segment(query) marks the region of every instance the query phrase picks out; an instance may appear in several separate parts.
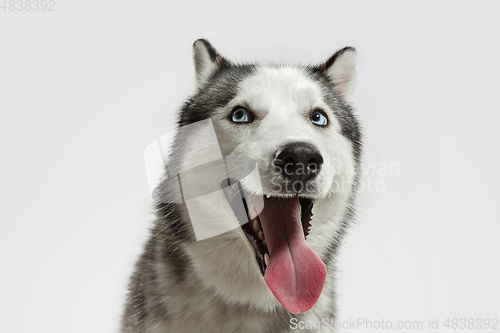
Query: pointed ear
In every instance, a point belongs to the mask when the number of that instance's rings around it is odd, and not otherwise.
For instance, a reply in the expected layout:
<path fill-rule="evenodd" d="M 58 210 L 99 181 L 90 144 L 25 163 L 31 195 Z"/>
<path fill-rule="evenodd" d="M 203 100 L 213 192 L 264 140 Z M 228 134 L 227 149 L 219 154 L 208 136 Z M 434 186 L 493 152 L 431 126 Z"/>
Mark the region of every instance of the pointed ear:
<path fill-rule="evenodd" d="M 346 47 L 336 52 L 328 61 L 318 67 L 331 81 L 334 85 L 334 88 L 339 94 L 344 101 L 348 101 L 354 87 L 355 75 L 355 66 L 356 50 L 352 47 Z"/>
<path fill-rule="evenodd" d="M 213 46 L 206 40 L 202 39 L 199 39 L 194 42 L 193 47 L 193 54 L 195 69 L 197 86 L 200 90 L 208 81 L 212 74 L 219 68 L 223 65 L 228 65 L 229 62 L 219 55 Z"/>

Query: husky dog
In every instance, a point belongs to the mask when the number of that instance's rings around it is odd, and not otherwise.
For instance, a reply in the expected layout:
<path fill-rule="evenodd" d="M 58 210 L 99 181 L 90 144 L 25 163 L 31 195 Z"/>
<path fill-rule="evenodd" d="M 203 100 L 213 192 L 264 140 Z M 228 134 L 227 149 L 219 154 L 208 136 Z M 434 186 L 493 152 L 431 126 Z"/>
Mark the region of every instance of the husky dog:
<path fill-rule="evenodd" d="M 122 321 L 122 333 L 203 332 L 332 332 L 331 324 L 305 328 L 300 322 L 324 323 L 335 319 L 334 281 L 336 253 L 340 242 L 354 215 L 353 204 L 361 152 L 361 130 L 349 101 L 354 82 L 355 66 L 355 49 L 347 47 L 337 52 L 324 63 L 313 66 L 235 64 L 220 55 L 208 41 L 201 39 L 193 44 L 197 91 L 183 106 L 178 119 L 178 129 L 209 120 L 216 137 L 214 144 L 208 127 L 200 127 L 186 135 L 176 137 L 169 157 L 168 174 L 158 189 L 157 195 L 174 198 L 156 202 L 156 221 L 132 277 Z M 214 177 L 211 170 L 191 168 L 189 176 L 177 176 L 194 165 L 215 165 L 217 161 L 207 157 L 215 148 L 226 162 L 233 158 L 244 157 L 255 163 L 257 177 L 241 177 L 237 179 Z M 207 230 L 237 217 L 239 225 L 209 237 L 200 237 L 196 230 L 195 219 Z M 188 190 L 205 189 L 205 193 L 214 192 L 213 186 L 226 189 L 224 204 L 214 202 L 216 194 L 187 198 Z M 233 200 L 235 193 L 240 195 L 244 209 L 243 223 Z M 237 165 L 226 166 L 228 171 L 238 169 Z M 180 192 L 174 185 L 179 183 L 183 185 Z"/>

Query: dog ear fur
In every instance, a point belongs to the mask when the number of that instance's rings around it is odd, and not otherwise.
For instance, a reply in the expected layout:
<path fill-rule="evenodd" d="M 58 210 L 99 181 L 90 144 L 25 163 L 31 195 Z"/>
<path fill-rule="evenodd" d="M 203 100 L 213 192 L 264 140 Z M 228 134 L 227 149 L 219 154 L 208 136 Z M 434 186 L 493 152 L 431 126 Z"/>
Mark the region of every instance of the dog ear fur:
<path fill-rule="evenodd" d="M 352 47 L 345 47 L 337 52 L 323 64 L 318 67 L 330 80 L 333 84 L 336 91 L 344 101 L 348 101 L 354 87 L 356 66 L 355 59 L 356 61 L 356 50 Z"/>
<path fill-rule="evenodd" d="M 196 81 L 198 89 L 200 89 L 208 82 L 210 78 L 221 66 L 230 64 L 229 62 L 221 56 L 220 56 L 216 50 L 207 40 L 203 39 L 199 39 L 194 42 L 193 47 L 193 56 L 195 68 L 196 77 Z"/>

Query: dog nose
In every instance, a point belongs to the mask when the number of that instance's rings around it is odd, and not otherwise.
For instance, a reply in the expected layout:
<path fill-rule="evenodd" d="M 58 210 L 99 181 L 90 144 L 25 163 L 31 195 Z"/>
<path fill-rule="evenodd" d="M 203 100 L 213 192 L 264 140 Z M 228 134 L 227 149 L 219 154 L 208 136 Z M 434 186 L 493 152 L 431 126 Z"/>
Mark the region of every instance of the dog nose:
<path fill-rule="evenodd" d="M 300 181 L 304 183 L 316 177 L 321 169 L 323 163 L 323 159 L 319 151 L 311 144 L 303 142 L 293 142 L 295 143 L 290 143 L 280 148 L 275 154 L 274 165 L 279 168 L 285 178 L 293 182 L 296 181 Z"/>

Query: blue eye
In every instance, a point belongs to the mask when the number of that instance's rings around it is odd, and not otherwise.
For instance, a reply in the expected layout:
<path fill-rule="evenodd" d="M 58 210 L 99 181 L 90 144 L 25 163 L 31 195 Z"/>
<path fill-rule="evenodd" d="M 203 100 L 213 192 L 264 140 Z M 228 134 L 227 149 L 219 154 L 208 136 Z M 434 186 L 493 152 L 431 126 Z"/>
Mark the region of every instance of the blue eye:
<path fill-rule="evenodd" d="M 245 108 L 241 107 L 236 107 L 233 111 L 231 115 L 231 120 L 235 123 L 249 123 L 253 121 L 251 114 Z"/>
<path fill-rule="evenodd" d="M 323 111 L 319 110 L 316 110 L 312 113 L 311 118 L 311 122 L 316 125 L 321 126 L 326 126 L 328 123 L 328 119 L 326 115 Z"/>

